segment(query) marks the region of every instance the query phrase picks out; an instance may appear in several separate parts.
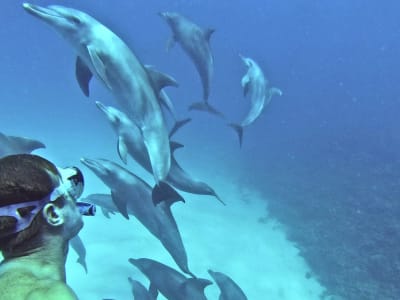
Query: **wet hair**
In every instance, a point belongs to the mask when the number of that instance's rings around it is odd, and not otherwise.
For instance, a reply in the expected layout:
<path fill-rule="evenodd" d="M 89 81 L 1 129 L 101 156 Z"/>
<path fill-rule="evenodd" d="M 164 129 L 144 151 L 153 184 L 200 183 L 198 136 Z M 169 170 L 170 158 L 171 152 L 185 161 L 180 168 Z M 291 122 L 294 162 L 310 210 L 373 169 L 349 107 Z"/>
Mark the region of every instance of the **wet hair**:
<path fill-rule="evenodd" d="M 32 201 L 39 200 L 50 194 L 59 184 L 57 178 L 59 174 L 55 165 L 49 161 L 37 155 L 25 154 L 19 154 L 17 155 L 11 155 L 0 159 L 0 207 L 15 204 Z M 41 214 L 38 214 L 29 227 L 22 231 L 0 240 L 0 250 L 9 249 L 34 236 L 39 232 L 41 221 Z M 13 217 L 9 216 L 0 216 L 0 233 L 12 232 L 17 224 L 17 220 Z"/>

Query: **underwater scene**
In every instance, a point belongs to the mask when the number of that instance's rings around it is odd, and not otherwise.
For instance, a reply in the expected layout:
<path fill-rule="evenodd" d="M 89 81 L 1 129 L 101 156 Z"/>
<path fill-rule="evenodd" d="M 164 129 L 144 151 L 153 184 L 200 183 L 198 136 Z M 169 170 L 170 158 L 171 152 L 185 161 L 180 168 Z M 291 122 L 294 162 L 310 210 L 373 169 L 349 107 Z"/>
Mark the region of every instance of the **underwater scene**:
<path fill-rule="evenodd" d="M 18 153 L 32 153 L 45 157 L 61 167 L 76 166 L 83 172 L 86 184 L 81 200 L 95 204 L 98 212 L 92 217 L 84 217 L 84 227 L 70 243 L 66 268 L 67 283 L 82 300 L 125 299 L 324 300 L 400 300 L 400 120 L 400 22 L 398 1 L 326 1 L 228 0 L 113 1 L 33 0 L 30 4 L 22 1 L 3 1 L 0 13 L 0 83 L 0 156 Z"/>

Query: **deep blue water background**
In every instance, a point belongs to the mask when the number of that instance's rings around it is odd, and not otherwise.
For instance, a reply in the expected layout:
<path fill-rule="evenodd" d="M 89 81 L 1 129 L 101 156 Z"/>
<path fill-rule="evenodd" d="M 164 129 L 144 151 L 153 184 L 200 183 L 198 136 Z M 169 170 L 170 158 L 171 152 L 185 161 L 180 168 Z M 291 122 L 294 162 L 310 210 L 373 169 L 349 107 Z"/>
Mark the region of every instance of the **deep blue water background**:
<path fill-rule="evenodd" d="M 201 86 L 195 69 L 179 46 L 166 53 L 164 47 L 171 30 L 155 13 L 166 10 L 180 12 L 202 26 L 217 29 L 211 40 L 215 61 L 215 73 L 209 101 L 226 114 L 229 120 L 241 120 L 248 108 L 248 103 L 243 99 L 240 79 L 246 71 L 237 54 L 251 57 L 261 65 L 272 85 L 282 88 L 284 95 L 274 99 L 261 118 L 244 132 L 243 148 L 239 150 L 237 137 L 220 119 L 200 113 L 192 113 L 193 122 L 179 133 L 179 139 L 194 156 L 237 162 L 242 183 L 261 189 L 270 200 L 269 207 L 271 213 L 287 226 L 288 236 L 296 242 L 318 278 L 331 292 L 347 299 L 400 299 L 400 184 L 399 134 L 400 88 L 398 82 L 400 66 L 400 25 L 398 1 L 224 1 L 34 1 L 38 5 L 59 4 L 84 10 L 103 22 L 126 41 L 144 62 L 172 75 L 181 83 L 177 90 L 167 89 L 181 116 L 187 115 L 186 106 L 201 97 Z M 24 12 L 19 1 L 4 1 L 0 14 L 0 63 L 3 69 L 0 73 L 1 91 L 0 129 L 3 133 L 29 136 L 44 140 L 50 153 L 62 162 L 78 161 L 87 146 L 93 156 L 111 156 L 115 149 L 109 149 L 102 138 L 92 138 L 103 131 L 106 138 L 113 136 L 108 126 L 93 104 L 93 99 L 114 104 L 111 96 L 97 83 L 93 82 L 91 99 L 85 99 L 75 81 L 74 74 L 75 57 L 70 47 L 49 28 Z M 205 163 L 204 168 L 214 167 Z"/>

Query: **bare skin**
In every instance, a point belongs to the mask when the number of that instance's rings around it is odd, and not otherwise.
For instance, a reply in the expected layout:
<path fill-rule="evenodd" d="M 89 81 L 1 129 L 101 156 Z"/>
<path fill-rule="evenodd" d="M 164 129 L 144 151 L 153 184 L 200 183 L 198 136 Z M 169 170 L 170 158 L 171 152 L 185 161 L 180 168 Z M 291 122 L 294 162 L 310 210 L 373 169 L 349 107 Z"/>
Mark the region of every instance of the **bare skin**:
<path fill-rule="evenodd" d="M 46 204 L 43 210 L 43 215 L 49 226 L 48 228 L 62 226 L 60 230 L 55 233 L 50 230 L 44 230 L 42 234 L 37 237 L 37 242 L 35 247 L 23 250 L 19 253 L 3 253 L 4 259 L 0 265 L 0 288 L 2 300 L 77 300 L 78 298 L 74 292 L 66 283 L 65 263 L 67 254 L 69 239 L 77 234 L 83 225 L 81 217 L 75 203 L 71 200 L 62 209 L 57 207 L 51 203 Z"/>

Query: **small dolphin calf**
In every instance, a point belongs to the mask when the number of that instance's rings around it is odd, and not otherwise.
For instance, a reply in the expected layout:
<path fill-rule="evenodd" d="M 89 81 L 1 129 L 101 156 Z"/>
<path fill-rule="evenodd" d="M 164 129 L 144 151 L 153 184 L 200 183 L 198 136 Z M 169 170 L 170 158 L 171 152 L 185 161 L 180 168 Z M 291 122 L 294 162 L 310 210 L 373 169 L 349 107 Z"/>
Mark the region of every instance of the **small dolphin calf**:
<path fill-rule="evenodd" d="M 208 270 L 209 273 L 213 278 L 217 284 L 221 291 L 221 293 L 219 297 L 220 300 L 247 300 L 247 297 L 242 290 L 230 277 L 226 275 L 221 272 L 215 272 L 211 270 Z"/>
<path fill-rule="evenodd" d="M 255 61 L 250 58 L 241 57 L 248 69 L 247 73 L 243 77 L 241 83 L 244 90 L 244 95 L 249 96 L 251 104 L 250 110 L 244 120 L 239 124 L 232 123 L 228 124 L 238 133 L 240 146 L 242 145 L 243 128 L 250 125 L 258 118 L 265 108 L 270 102 L 273 95 L 277 95 L 281 96 L 283 92 L 279 89 L 274 87 L 269 87 L 268 81 L 265 77 L 262 70 Z"/>
<path fill-rule="evenodd" d="M 89 82 L 93 75 L 110 90 L 123 109 L 139 128 L 149 155 L 154 177 L 157 184 L 167 176 L 170 166 L 170 153 L 168 133 L 159 103 L 158 96 L 161 89 L 168 85 L 177 85 L 176 81 L 168 76 L 143 65 L 123 41 L 109 29 L 89 15 L 79 10 L 58 6 L 41 7 L 24 2 L 23 6 L 27 12 L 47 23 L 62 35 L 74 48 L 78 56 L 76 63 L 76 75 L 80 86 L 85 95 L 89 96 Z"/>
<path fill-rule="evenodd" d="M 194 277 L 196 277 L 189 271 L 187 256 L 176 222 L 171 212 L 170 207 L 174 202 L 185 200 L 171 188 L 165 194 L 163 198 L 158 200 L 159 204 L 155 206 L 152 200 L 152 189 L 148 184 L 138 177 L 124 168 L 111 161 L 103 159 L 94 160 L 90 159 L 82 158 L 81 162 L 97 175 L 110 189 L 113 201 L 116 206 L 123 216 L 128 219 L 128 206 L 132 213 L 154 236 L 158 238 L 165 248 L 170 254 L 182 271 Z M 167 188 L 163 188 L 164 192 L 168 190 Z"/>
<path fill-rule="evenodd" d="M 159 262 L 145 258 L 136 259 L 130 258 L 129 262 L 138 268 L 150 281 L 150 292 L 153 297 L 156 298 L 159 292 L 168 299 L 179 300 L 208 300 L 204 294 L 205 287 L 213 283 L 207 279 L 193 278 L 187 278 L 176 270 Z"/>
<path fill-rule="evenodd" d="M 19 154 L 26 154 L 30 153 L 34 150 L 41 148 L 45 148 L 45 145 L 40 141 L 23 137 L 11 136 L 6 135 L 0 132 L 0 158 L 8 155 Z"/>
<path fill-rule="evenodd" d="M 127 154 L 129 154 L 146 170 L 151 173 L 151 166 L 149 157 L 142 139 L 139 130 L 125 114 L 114 107 L 106 106 L 99 102 L 95 103 L 106 116 L 118 137 L 118 143 L 117 147 L 120 158 L 125 163 L 127 163 Z M 171 165 L 169 173 L 166 178 L 166 182 L 183 191 L 190 193 L 204 195 L 210 195 L 215 197 L 222 203 L 224 203 L 212 188 L 205 183 L 194 179 L 179 165 L 173 155 L 175 149 L 181 145 L 171 142 L 172 147 L 171 152 Z"/>
<path fill-rule="evenodd" d="M 179 42 L 181 46 L 194 63 L 200 76 L 203 87 L 203 101 L 192 104 L 189 109 L 195 109 L 209 112 L 219 116 L 223 116 L 222 113 L 217 110 L 208 103 L 208 100 L 210 92 L 210 86 L 213 73 L 213 57 L 209 43 L 211 35 L 216 30 L 212 29 L 203 29 L 178 13 L 172 12 L 162 12 L 158 14 L 166 20 L 172 31 L 173 35 L 171 39 L 169 39 L 167 49 L 171 48 L 175 42 Z"/>

